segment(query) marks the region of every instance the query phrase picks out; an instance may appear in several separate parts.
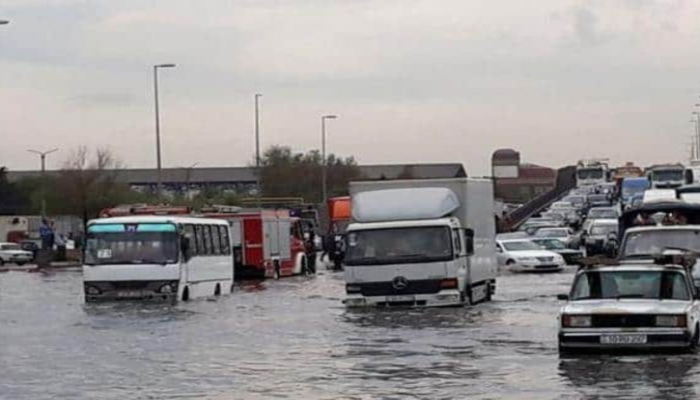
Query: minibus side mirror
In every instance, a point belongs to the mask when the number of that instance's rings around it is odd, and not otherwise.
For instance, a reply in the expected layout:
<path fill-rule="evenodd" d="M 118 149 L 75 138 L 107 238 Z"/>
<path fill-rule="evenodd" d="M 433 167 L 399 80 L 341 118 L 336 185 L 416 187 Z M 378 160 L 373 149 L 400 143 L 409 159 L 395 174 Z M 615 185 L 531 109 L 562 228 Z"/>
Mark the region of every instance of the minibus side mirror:
<path fill-rule="evenodd" d="M 473 255 L 474 251 L 474 232 L 472 229 L 466 228 L 464 231 L 466 252 L 467 256 Z"/>

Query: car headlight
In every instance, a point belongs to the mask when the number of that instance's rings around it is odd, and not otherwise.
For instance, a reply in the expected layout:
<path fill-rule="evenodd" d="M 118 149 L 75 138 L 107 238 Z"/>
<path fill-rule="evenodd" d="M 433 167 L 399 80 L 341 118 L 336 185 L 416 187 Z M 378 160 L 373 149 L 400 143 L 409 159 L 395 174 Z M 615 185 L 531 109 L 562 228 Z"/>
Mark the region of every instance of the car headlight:
<path fill-rule="evenodd" d="M 572 327 L 576 328 L 583 327 L 591 327 L 591 315 L 562 315 L 562 327 Z"/>
<path fill-rule="evenodd" d="M 346 286 L 346 294 L 360 294 L 361 292 L 361 287 L 360 285 L 348 284 Z"/>
<path fill-rule="evenodd" d="M 655 325 L 661 327 L 687 327 L 687 320 L 685 315 L 658 315 L 655 319 Z"/>
<path fill-rule="evenodd" d="M 556 262 L 560 263 L 564 262 L 564 258 L 560 255 L 556 255 L 558 256 L 554 256 L 556 257 L 554 258 Z"/>
<path fill-rule="evenodd" d="M 89 285 L 85 285 L 84 289 L 86 294 L 93 295 L 97 295 L 101 294 L 101 293 L 100 289 L 94 286 Z"/>

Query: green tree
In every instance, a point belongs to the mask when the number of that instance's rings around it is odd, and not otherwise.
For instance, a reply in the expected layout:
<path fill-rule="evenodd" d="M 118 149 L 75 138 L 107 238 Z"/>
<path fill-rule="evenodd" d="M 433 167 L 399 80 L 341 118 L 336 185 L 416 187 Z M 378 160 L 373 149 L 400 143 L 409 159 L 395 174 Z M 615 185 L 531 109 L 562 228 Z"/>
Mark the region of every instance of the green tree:
<path fill-rule="evenodd" d="M 306 153 L 294 153 L 288 146 L 273 146 L 266 150 L 261 160 L 260 178 L 263 197 L 302 197 L 305 201 L 322 202 L 322 176 L 323 160 L 319 151 L 313 150 Z M 326 157 L 328 195 L 332 197 L 347 194 L 348 183 L 361 175 L 355 159 L 351 157 L 343 159 L 331 154 Z"/>

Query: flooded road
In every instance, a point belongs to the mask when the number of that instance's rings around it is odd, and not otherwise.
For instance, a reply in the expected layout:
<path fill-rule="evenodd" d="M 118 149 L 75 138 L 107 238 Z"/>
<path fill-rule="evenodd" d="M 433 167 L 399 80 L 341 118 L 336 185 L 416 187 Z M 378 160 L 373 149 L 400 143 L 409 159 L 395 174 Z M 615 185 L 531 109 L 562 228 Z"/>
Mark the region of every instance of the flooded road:
<path fill-rule="evenodd" d="M 24 272 L 0 273 L 0 399 L 308 399 L 469 399 L 648 398 L 686 399 L 698 397 L 700 354 L 663 355 L 589 356 L 560 360 L 556 346 L 556 314 L 560 305 L 553 295 L 567 291 L 572 273 L 540 275 L 508 275 L 499 277 L 496 301 L 470 308 L 349 312 L 339 303 L 345 289 L 341 275 L 328 273 L 312 278 L 297 278 L 239 286 L 235 294 L 212 301 L 202 300 L 173 306 L 138 304 L 83 305 L 80 271 L 44 275 Z"/>

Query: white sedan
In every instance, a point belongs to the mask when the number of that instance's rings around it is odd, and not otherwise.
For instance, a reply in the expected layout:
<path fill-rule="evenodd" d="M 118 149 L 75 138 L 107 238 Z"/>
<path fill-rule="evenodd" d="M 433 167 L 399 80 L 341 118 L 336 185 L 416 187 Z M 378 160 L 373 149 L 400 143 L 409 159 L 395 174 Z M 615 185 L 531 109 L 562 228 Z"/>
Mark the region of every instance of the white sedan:
<path fill-rule="evenodd" d="M 560 271 L 566 264 L 564 258 L 560 255 L 551 251 L 545 250 L 530 240 L 524 239 L 514 239 L 510 240 L 497 240 L 497 253 L 499 264 L 505 266 L 514 271 Z"/>
<path fill-rule="evenodd" d="M 26 251 L 21 249 L 20 245 L 13 243 L 0 243 L 0 265 L 4 265 L 6 263 L 13 263 L 17 265 L 21 266 L 28 263 L 32 261 L 33 256 L 32 252 Z"/>

